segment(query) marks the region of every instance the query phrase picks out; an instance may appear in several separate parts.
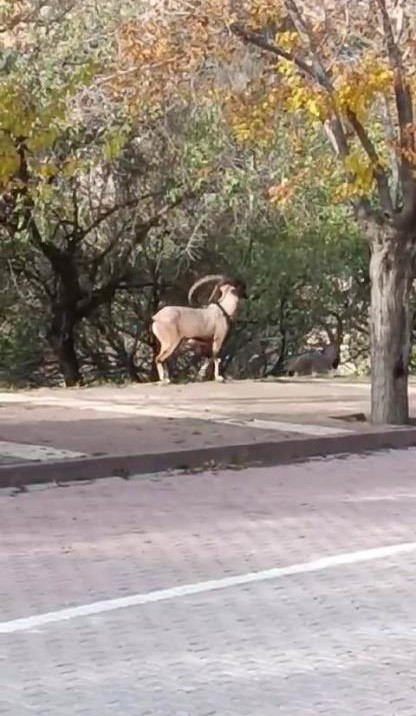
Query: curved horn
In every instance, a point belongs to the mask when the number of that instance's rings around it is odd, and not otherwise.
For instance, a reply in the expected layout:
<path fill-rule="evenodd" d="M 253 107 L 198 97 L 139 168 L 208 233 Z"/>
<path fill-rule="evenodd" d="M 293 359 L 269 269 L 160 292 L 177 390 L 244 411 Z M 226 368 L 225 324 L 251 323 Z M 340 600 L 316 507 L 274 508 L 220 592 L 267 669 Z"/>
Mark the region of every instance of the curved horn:
<path fill-rule="evenodd" d="M 188 301 L 191 306 L 196 291 L 203 285 L 216 282 L 217 284 L 223 281 L 224 277 L 222 274 L 215 274 L 211 275 L 208 275 L 201 278 L 194 283 L 189 290 L 188 295 Z"/>

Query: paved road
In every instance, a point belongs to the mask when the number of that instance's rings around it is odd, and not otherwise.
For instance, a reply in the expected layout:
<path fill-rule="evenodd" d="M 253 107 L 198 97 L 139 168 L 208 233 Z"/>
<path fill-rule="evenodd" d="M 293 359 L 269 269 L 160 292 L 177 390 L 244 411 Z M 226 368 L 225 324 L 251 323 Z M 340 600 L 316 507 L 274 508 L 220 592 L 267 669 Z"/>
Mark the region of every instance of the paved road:
<path fill-rule="evenodd" d="M 94 484 L 37 490 L 15 496 L 0 494 L 0 716 L 212 716 L 314 716 L 325 714 L 332 716 L 414 716 L 416 700 L 416 487 L 415 480 L 416 450 L 237 472 L 173 476 L 125 481 L 111 479 Z"/>

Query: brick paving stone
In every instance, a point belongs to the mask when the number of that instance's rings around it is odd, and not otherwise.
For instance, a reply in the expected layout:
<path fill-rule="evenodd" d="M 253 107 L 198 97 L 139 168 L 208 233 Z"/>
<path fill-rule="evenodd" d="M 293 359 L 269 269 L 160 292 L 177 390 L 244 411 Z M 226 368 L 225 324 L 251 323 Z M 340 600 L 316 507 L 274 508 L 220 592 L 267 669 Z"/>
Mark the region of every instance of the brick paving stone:
<path fill-rule="evenodd" d="M 315 716 L 405 716 L 416 713 L 416 615 L 414 607 L 416 584 L 416 552 L 371 562 L 339 567 L 150 604 L 49 625 L 29 632 L 0 635 L 0 716 L 104 716 L 115 713 L 124 716 Z M 110 479 L 92 485 L 46 488 L 15 496 L 0 493 L 0 617 L 2 621 L 93 601 L 311 560 L 322 556 L 415 540 L 416 487 L 414 482 L 416 450 L 310 462 L 306 464 L 224 473 L 166 476 L 125 481 Z"/>

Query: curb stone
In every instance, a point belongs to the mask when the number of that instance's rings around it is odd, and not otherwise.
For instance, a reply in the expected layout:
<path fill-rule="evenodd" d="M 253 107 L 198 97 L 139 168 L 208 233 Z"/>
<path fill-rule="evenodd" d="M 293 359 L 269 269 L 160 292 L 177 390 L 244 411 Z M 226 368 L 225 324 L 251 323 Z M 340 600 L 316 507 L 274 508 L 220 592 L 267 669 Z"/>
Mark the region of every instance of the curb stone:
<path fill-rule="evenodd" d="M 311 458 L 350 454 L 357 454 L 392 449 L 404 449 L 416 447 L 416 427 L 398 428 L 388 427 L 382 430 L 365 433 L 354 433 L 332 436 L 290 438 L 281 442 L 266 442 L 171 451 L 157 453 L 95 456 L 44 463 L 30 462 L 0 465 L 0 489 L 32 485 L 51 482 L 55 483 L 90 480 L 113 477 L 128 478 L 133 475 L 202 469 L 211 469 L 213 465 L 232 468 L 248 466 L 253 463 L 259 466 L 270 466 L 307 460 Z"/>

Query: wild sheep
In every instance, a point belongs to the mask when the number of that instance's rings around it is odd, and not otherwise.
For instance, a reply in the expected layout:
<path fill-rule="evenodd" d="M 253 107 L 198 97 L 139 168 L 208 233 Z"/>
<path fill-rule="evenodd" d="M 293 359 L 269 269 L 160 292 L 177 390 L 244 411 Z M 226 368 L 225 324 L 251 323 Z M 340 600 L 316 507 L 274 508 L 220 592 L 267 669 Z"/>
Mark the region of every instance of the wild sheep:
<path fill-rule="evenodd" d="M 333 345 L 329 345 L 321 351 L 312 350 L 298 356 L 291 358 L 286 365 L 285 371 L 289 376 L 298 375 L 305 375 L 322 374 L 327 373 L 331 370 L 336 368 L 339 363 L 339 359 L 337 347 Z"/>
<path fill-rule="evenodd" d="M 336 322 L 335 328 L 331 327 L 326 323 L 322 324 L 329 339 L 329 344 L 325 345 L 321 351 L 317 350 L 311 350 L 289 359 L 285 366 L 285 373 L 290 376 L 296 375 L 303 375 L 324 374 L 329 372 L 338 368 L 340 361 L 340 353 L 344 335 L 342 318 L 333 312 L 331 316 L 335 318 Z"/>
<path fill-rule="evenodd" d="M 156 359 L 156 365 L 160 383 L 170 383 L 166 363 L 168 359 L 180 345 L 185 343 L 190 347 L 194 346 L 205 347 L 214 363 L 214 376 L 217 381 L 224 380 L 220 374 L 220 362 L 219 353 L 229 332 L 233 319 L 236 314 L 241 300 L 247 297 L 245 284 L 242 280 L 219 275 L 208 275 L 196 281 L 190 289 L 188 295 L 189 307 L 179 306 L 166 306 L 159 310 L 152 318 L 152 331 L 160 343 L 160 349 Z M 208 305 L 202 308 L 192 306 L 196 291 L 204 285 L 215 282 L 215 287 L 211 295 Z"/>

